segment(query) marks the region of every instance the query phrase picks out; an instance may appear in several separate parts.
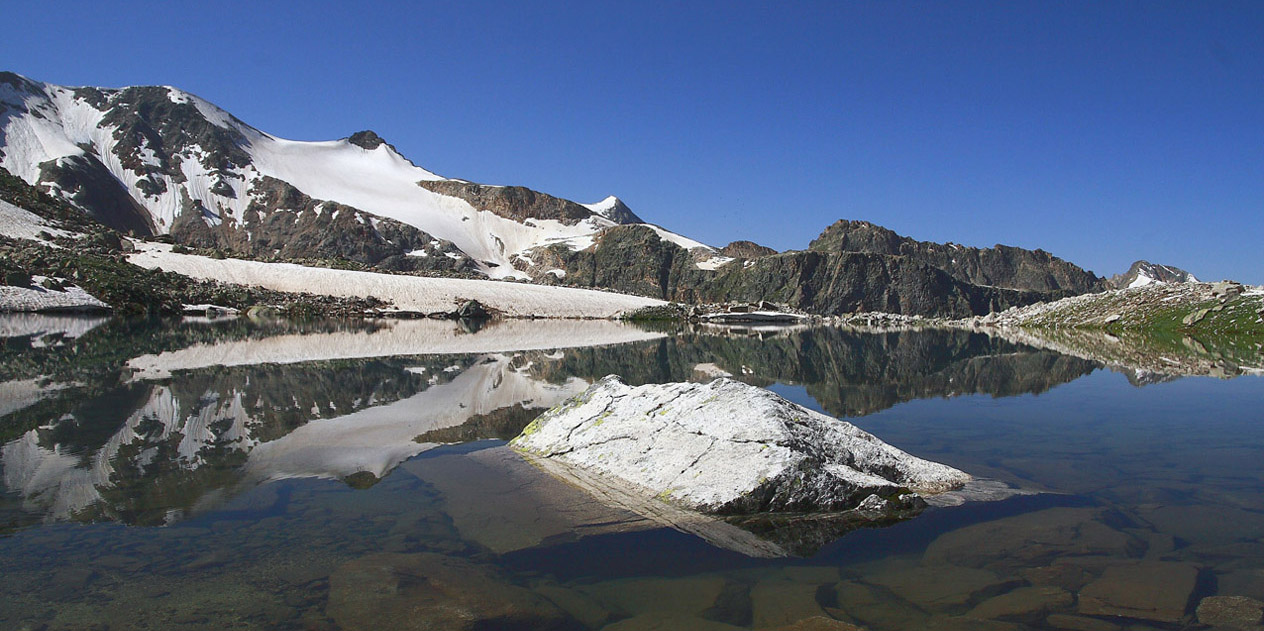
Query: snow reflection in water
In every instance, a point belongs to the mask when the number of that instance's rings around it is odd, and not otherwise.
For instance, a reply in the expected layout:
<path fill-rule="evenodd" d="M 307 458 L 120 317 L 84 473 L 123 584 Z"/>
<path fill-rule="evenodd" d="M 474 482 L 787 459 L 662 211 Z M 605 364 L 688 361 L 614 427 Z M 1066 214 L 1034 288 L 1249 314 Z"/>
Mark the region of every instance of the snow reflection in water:
<path fill-rule="evenodd" d="M 488 341 L 474 353 L 439 354 L 434 344 L 478 340 L 498 328 L 449 335 L 430 346 L 365 345 L 370 329 L 328 330 L 306 339 L 288 328 L 268 337 L 241 324 L 220 324 L 229 340 L 217 342 L 197 331 L 163 331 L 152 339 L 127 338 L 109 323 L 55 345 L 6 351 L 3 381 L 41 383 L 15 366 L 44 367 L 60 387 L 3 415 L 6 494 L 0 505 L 0 626 L 66 628 L 105 624 L 127 628 L 409 628 L 445 621 L 417 613 L 461 606 L 493 625 L 529 624 L 540 628 L 776 628 L 816 617 L 877 629 L 938 628 L 1085 628 L 1123 623 L 1173 629 L 1196 623 L 1195 607 L 1208 595 L 1264 597 L 1264 424 L 1259 423 L 1260 380 L 1181 380 L 1135 388 L 1095 363 L 964 332 L 869 334 L 816 330 L 783 335 L 652 334 L 606 322 L 609 346 L 559 349 L 579 343 L 573 330 L 550 343 L 541 332 L 527 351 Z M 854 532 L 806 559 L 758 560 L 724 550 L 633 512 L 609 506 L 526 465 L 500 445 L 537 412 L 610 372 L 636 383 L 705 379 L 726 372 L 795 397 L 853 422 L 912 453 L 979 474 L 1052 493 L 934 510 L 895 527 Z M 93 339 L 136 348 L 130 357 L 99 351 Z M 99 521 L 168 527 L 111 527 Z"/>

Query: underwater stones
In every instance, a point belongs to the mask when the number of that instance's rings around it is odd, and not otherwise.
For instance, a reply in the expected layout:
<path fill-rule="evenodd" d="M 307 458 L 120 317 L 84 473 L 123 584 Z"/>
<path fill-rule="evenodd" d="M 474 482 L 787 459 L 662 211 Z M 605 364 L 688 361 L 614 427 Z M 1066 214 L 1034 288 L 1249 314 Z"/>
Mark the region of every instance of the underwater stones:
<path fill-rule="evenodd" d="M 1110 622 L 1090 617 L 1067 614 L 1051 614 L 1046 619 L 1047 626 L 1057 629 L 1063 629 L 1069 631 L 1118 631 L 1120 627 Z"/>
<path fill-rule="evenodd" d="M 1259 629 L 1264 621 L 1264 602 L 1252 598 L 1241 596 L 1211 596 L 1203 599 L 1197 608 L 1197 619 L 1202 624 L 1231 629 Z"/>
<path fill-rule="evenodd" d="M 921 628 L 924 631 L 1025 631 L 1028 627 L 1012 623 L 994 620 L 982 620 L 956 616 L 940 615 L 932 615 Z"/>
<path fill-rule="evenodd" d="M 649 611 L 660 617 L 693 618 L 702 619 L 704 613 L 713 607 L 725 589 L 726 582 L 723 578 L 714 576 L 701 576 L 677 579 L 622 579 L 582 586 L 577 589 L 617 616 L 633 616 Z"/>
<path fill-rule="evenodd" d="M 971 567 L 1008 568 L 1029 567 L 1070 555 L 1098 555 L 1118 557 L 1139 556 L 1145 545 L 1134 537 L 1108 526 L 1100 520 L 1104 511 L 1091 508 L 1053 508 L 969 526 L 945 533 L 929 545 L 924 556 L 925 563 L 947 563 Z"/>
<path fill-rule="evenodd" d="M 1019 588 L 984 601 L 965 614 L 965 617 L 987 619 L 1027 616 L 1058 609 L 1069 608 L 1073 602 L 1072 594 L 1065 589 L 1051 586 L 1034 586 Z"/>
<path fill-rule="evenodd" d="M 956 566 L 941 565 L 937 566 L 921 566 L 888 571 L 866 578 L 866 582 L 886 588 L 902 598 L 924 609 L 948 609 L 965 607 L 981 595 L 1001 592 L 1010 582 L 990 571 Z"/>
<path fill-rule="evenodd" d="M 899 600 L 886 591 L 867 585 L 851 581 L 843 581 L 834 586 L 839 608 L 828 608 L 827 611 L 836 617 L 845 616 L 875 628 L 906 629 L 919 629 L 924 627 L 928 617 L 924 612 Z"/>
<path fill-rule="evenodd" d="M 852 509 L 872 495 L 898 497 L 913 492 L 938 493 L 962 486 L 971 476 L 950 467 L 916 458 L 847 423 L 803 408 L 764 389 L 723 378 L 706 383 L 678 383 L 630 387 L 611 374 L 580 394 L 543 414 L 510 443 L 512 447 L 527 454 L 591 471 L 632 485 L 649 495 L 691 510 L 715 514 L 745 514 L 764 511 L 836 511 Z"/>
<path fill-rule="evenodd" d="M 663 616 L 656 614 L 642 614 L 602 627 L 602 631 L 734 631 L 742 629 L 741 627 L 695 617 L 685 616 Z"/>
<path fill-rule="evenodd" d="M 1137 563 L 1108 566 L 1101 577 L 1086 586 L 1079 593 L 1079 613 L 1092 615 L 1121 616 L 1163 622 L 1175 622 L 1183 617 L 1199 571 L 1191 564 L 1166 562 L 1141 562 Z"/>
<path fill-rule="evenodd" d="M 823 617 L 827 615 L 817 601 L 818 586 L 810 583 L 780 580 L 759 582 L 751 588 L 750 595 L 754 628 L 763 628 L 789 625 L 806 619 Z"/>
<path fill-rule="evenodd" d="M 571 629 L 576 623 L 553 603 L 532 591 L 512 584 L 490 568 L 464 559 L 429 553 L 411 554 L 373 554 L 347 563 L 331 575 L 328 614 L 341 628 L 348 631 L 388 629 L 408 630 L 502 628 Z"/>
<path fill-rule="evenodd" d="M 1264 600 L 1264 568 L 1251 568 L 1230 571 L 1217 576 L 1218 593 L 1223 594 L 1229 594 L 1249 596 L 1259 600 Z"/>
<path fill-rule="evenodd" d="M 603 607 L 591 597 L 579 591 L 552 584 L 534 586 L 533 590 L 549 600 L 574 618 L 587 628 L 600 628 L 610 620 L 610 612 Z"/>
<path fill-rule="evenodd" d="M 861 627 L 825 616 L 813 616 L 813 617 L 802 619 L 792 623 L 769 630 L 771 631 L 863 631 Z"/>

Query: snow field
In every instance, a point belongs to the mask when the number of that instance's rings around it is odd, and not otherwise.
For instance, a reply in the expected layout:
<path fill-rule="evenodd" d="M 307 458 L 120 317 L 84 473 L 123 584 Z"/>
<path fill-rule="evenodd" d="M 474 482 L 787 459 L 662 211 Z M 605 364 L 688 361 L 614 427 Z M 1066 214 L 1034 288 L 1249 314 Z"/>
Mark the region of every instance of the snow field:
<path fill-rule="evenodd" d="M 307 267 L 285 263 L 268 263 L 231 259 L 218 260 L 200 256 L 172 253 L 169 244 L 138 244 L 138 251 L 129 257 L 130 262 L 145 268 L 159 268 L 197 278 L 244 285 L 255 285 L 278 291 L 303 292 L 341 297 L 377 298 L 391 301 L 395 309 L 424 313 L 451 312 L 465 300 L 475 300 L 510 317 L 591 318 L 614 318 L 639 308 L 667 304 L 660 300 L 601 291 L 496 281 L 425 277 Z"/>

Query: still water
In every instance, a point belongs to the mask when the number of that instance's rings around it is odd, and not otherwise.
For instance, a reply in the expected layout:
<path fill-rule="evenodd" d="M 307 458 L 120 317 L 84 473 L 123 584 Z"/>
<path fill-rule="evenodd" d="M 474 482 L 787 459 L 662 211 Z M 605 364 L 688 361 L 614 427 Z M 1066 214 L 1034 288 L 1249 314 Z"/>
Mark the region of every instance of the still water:
<path fill-rule="evenodd" d="M 370 323 L 134 322 L 17 315 L 0 320 L 0 629 L 853 629 L 1185 629 L 1224 619 L 1224 596 L 1264 598 L 1264 379 L 1181 378 L 1135 372 L 964 331 L 869 333 L 836 329 L 651 331 L 611 322 L 512 322 L 481 328 L 431 320 Z M 899 448 L 1022 491 L 1008 499 L 934 508 L 909 521 L 831 539 L 812 532 L 784 547 L 792 555 L 761 559 L 674 529 L 661 519 L 602 502 L 525 463 L 504 446 L 534 416 L 613 372 L 632 384 L 734 377 L 858 425 Z"/>

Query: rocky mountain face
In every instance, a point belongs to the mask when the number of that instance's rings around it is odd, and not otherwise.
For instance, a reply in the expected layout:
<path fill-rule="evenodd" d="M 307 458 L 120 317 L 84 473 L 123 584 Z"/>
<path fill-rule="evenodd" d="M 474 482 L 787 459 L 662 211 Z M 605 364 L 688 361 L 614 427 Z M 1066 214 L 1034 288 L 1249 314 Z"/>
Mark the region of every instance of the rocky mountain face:
<path fill-rule="evenodd" d="M 332 202 L 315 200 L 283 181 L 265 175 L 251 188 L 251 200 L 240 221 L 209 224 L 198 215 L 184 214 L 177 217 L 171 232 L 183 245 L 219 249 L 261 258 L 304 259 L 344 259 L 392 271 L 438 271 L 456 273 L 474 273 L 477 269 L 473 261 L 451 243 L 433 237 L 405 223 L 378 217 L 355 208 Z"/>
<path fill-rule="evenodd" d="M 518 186 L 491 186 L 455 180 L 418 181 L 419 186 L 440 194 L 463 199 L 477 210 L 491 212 L 502 217 L 523 223 L 533 220 L 553 220 L 569 226 L 573 226 L 590 217 L 596 212 L 590 207 Z M 629 208 L 616 198 L 612 198 L 611 208 L 615 210 L 610 218 L 618 223 L 643 223 Z"/>
<path fill-rule="evenodd" d="M 1022 290 L 1047 291 L 1065 290 L 1075 294 L 1104 290 L 1106 286 L 1103 280 L 1090 272 L 1041 250 L 1032 250 L 1000 245 L 985 249 L 957 245 L 918 241 L 865 221 L 840 220 L 826 229 L 810 246 L 811 250 L 826 252 L 855 252 L 903 256 L 943 270 L 955 278 L 970 284 Z"/>
<path fill-rule="evenodd" d="M 71 88 L 37 82 L 12 73 L 0 73 L 0 167 L 118 231 L 140 235 L 168 235 L 177 243 L 263 259 L 342 259 L 386 270 L 519 279 L 605 289 L 683 302 L 772 301 L 823 314 L 874 311 L 953 317 L 962 317 L 1103 288 L 1103 280 L 1048 253 L 1001 246 L 983 249 L 915 241 L 869 223 L 840 221 L 829 228 L 807 250 L 781 253 L 746 240 L 718 250 L 644 222 L 616 197 L 585 205 L 518 186 L 492 186 L 441 177 L 410 162 L 372 130 L 329 142 L 293 142 L 266 134 L 196 96 L 171 87 Z"/>
<path fill-rule="evenodd" d="M 641 220 L 614 197 L 586 206 L 519 187 L 494 187 L 447 179 L 412 164 L 374 132 L 365 131 L 331 142 L 297 142 L 276 138 L 246 124 L 207 101 L 172 87 L 70 88 L 37 82 L 12 73 L 0 73 L 0 165 L 16 176 L 71 204 L 112 228 L 132 235 L 170 235 L 177 243 L 217 248 L 257 257 L 340 258 L 394 270 L 470 271 L 493 277 L 526 277 L 509 262 L 525 249 L 552 242 L 590 238 L 603 228 Z"/>
<path fill-rule="evenodd" d="M 551 245 L 528 253 L 538 270 L 554 270 L 553 281 L 584 287 L 598 287 L 686 303 L 769 300 L 813 313 L 832 314 L 873 311 L 961 318 L 1074 294 L 1068 290 L 1040 291 L 981 286 L 956 278 L 940 268 L 903 256 L 874 253 L 811 250 L 762 255 L 755 249 L 753 258 L 732 258 L 712 270 L 699 268 L 696 254 L 664 239 L 647 226 L 628 225 L 606 229 L 592 247 L 579 251 Z"/>
<path fill-rule="evenodd" d="M 728 257 L 735 258 L 750 259 L 777 254 L 777 250 L 746 240 L 740 240 L 732 242 L 726 246 L 720 249 L 720 255 Z"/>
<path fill-rule="evenodd" d="M 982 314 L 1047 300 L 1064 292 L 1022 290 L 976 285 L 960 280 L 938 268 L 903 257 L 877 254 L 844 252 L 836 253 L 809 250 L 785 253 L 721 267 L 714 278 L 700 294 L 704 302 L 767 300 L 787 304 L 805 311 L 830 315 L 869 311 L 949 317 L 959 314 Z"/>
<path fill-rule="evenodd" d="M 1122 274 L 1112 275 L 1106 282 L 1110 288 L 1117 289 L 1145 286 L 1154 283 L 1171 283 L 1202 282 L 1189 272 L 1177 267 L 1153 263 L 1143 260 L 1138 260 L 1131 265 L 1128 271 Z"/>

